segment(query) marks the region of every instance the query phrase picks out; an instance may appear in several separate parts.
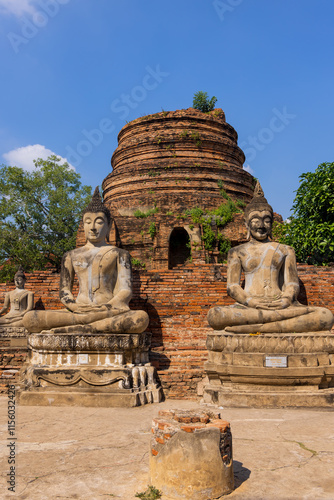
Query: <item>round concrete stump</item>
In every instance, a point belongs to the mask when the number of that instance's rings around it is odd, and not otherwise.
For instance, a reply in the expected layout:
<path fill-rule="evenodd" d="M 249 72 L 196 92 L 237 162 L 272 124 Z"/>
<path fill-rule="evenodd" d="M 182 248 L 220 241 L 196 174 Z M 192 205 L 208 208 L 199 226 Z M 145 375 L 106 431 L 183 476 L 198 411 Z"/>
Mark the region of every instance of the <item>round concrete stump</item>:
<path fill-rule="evenodd" d="M 208 411 L 188 411 L 171 410 L 159 412 L 159 417 L 153 420 L 150 453 L 150 481 L 152 485 L 162 491 L 164 499 L 169 500 L 187 499 L 196 500 L 209 500 L 216 499 L 231 492 L 234 486 L 232 452 L 232 437 L 229 423 L 221 419 L 220 414 Z"/>

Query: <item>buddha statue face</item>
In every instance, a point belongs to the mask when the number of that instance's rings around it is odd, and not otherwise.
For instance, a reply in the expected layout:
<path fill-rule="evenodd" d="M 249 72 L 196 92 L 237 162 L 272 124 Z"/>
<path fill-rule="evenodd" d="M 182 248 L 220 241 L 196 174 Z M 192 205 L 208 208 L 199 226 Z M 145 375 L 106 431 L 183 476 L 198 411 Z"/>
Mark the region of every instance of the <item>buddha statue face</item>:
<path fill-rule="evenodd" d="M 83 221 L 84 229 L 86 240 L 95 246 L 98 246 L 104 243 L 108 234 L 109 230 L 109 224 L 108 220 L 106 216 L 103 212 L 86 212 L 83 217 Z"/>
<path fill-rule="evenodd" d="M 14 282 L 16 287 L 20 289 L 23 289 L 25 285 L 25 278 L 21 275 L 16 275 L 14 278 Z"/>
<path fill-rule="evenodd" d="M 247 225 L 250 233 L 251 237 L 252 238 L 259 241 L 266 241 L 271 234 L 272 226 L 272 213 L 268 210 L 255 210 L 250 212 Z"/>

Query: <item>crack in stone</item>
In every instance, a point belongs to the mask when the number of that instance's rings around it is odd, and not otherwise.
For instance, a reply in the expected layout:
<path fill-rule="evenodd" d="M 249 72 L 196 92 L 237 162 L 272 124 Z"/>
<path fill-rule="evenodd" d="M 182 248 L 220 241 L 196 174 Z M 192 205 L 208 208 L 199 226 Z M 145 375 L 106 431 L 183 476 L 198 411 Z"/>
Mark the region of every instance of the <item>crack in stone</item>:
<path fill-rule="evenodd" d="M 295 440 L 291 440 L 287 439 L 284 437 L 280 428 L 280 424 L 277 424 L 277 429 L 281 437 L 284 442 L 298 444 L 300 448 L 311 453 L 312 455 L 312 457 L 311 458 L 318 455 L 318 453 L 317 451 L 307 447 L 303 442 Z"/>
<path fill-rule="evenodd" d="M 313 454 L 312 456 L 306 459 L 298 464 L 293 464 L 287 465 L 271 468 L 265 468 L 257 469 L 253 469 L 254 472 L 271 471 L 275 471 L 287 468 L 298 468 L 298 469 L 305 466 L 314 456 Z"/>

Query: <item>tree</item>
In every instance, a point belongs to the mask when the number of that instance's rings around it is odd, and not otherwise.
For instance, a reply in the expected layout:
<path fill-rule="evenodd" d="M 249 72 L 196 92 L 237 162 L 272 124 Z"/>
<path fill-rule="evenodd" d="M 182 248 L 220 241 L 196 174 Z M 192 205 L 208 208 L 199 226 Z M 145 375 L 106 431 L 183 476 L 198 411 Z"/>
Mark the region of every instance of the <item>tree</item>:
<path fill-rule="evenodd" d="M 217 99 L 214 95 L 209 101 L 209 98 L 207 92 L 199 91 L 194 94 L 193 103 L 193 108 L 197 109 L 205 113 L 209 112 L 213 110 L 217 101 Z"/>
<path fill-rule="evenodd" d="M 54 155 L 45 160 L 39 159 L 34 161 L 36 169 L 32 172 L 27 172 L 21 168 L 8 166 L 1 166 L 0 172 L 0 280 L 5 281 L 11 280 L 18 266 L 21 265 L 27 271 L 42 269 L 49 263 L 59 271 L 62 255 L 67 251 L 75 247 L 76 234 L 83 209 L 89 203 L 91 196 L 91 187 L 81 185 L 80 175 L 70 168 L 67 163 L 60 164 L 61 159 Z"/>
<path fill-rule="evenodd" d="M 323 163 L 318 166 L 314 173 L 310 172 L 300 175 L 300 185 L 296 192 L 296 195 L 293 206 L 293 214 L 289 223 L 284 223 L 283 227 L 278 228 L 281 242 L 290 245 L 295 249 L 297 261 L 315 265 L 324 265 L 334 262 L 334 163 Z"/>

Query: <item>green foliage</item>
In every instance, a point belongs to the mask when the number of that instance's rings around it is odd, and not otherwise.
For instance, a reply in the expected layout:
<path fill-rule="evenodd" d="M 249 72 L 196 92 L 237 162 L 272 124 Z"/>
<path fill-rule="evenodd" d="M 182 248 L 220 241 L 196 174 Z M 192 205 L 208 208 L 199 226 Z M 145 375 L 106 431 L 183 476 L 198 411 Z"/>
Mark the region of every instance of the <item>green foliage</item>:
<path fill-rule="evenodd" d="M 195 224 L 200 224 L 202 227 L 202 240 L 204 244 L 204 248 L 209 251 L 214 249 L 217 245 L 219 251 L 222 255 L 226 255 L 231 245 L 230 241 L 221 234 L 218 230 L 214 231 L 212 227 L 213 223 L 218 228 L 222 228 L 233 219 L 234 213 L 241 212 L 239 206 L 241 201 L 234 202 L 225 191 L 223 188 L 223 183 L 219 179 L 218 184 L 221 189 L 221 194 L 227 200 L 214 210 L 207 210 L 205 211 L 199 207 L 195 207 L 186 211 L 185 215 L 190 216 Z"/>
<path fill-rule="evenodd" d="M 287 231 L 287 227 L 288 223 L 284 222 L 282 223 L 275 221 L 273 221 L 272 230 L 272 239 L 275 241 L 279 241 L 283 243 L 283 241 L 286 235 Z"/>
<path fill-rule="evenodd" d="M 231 247 L 231 243 L 229 239 L 225 237 L 220 233 L 218 233 L 218 248 L 221 255 L 227 256 L 228 252 L 229 251 Z"/>
<path fill-rule="evenodd" d="M 215 221 L 217 226 L 219 227 L 223 227 L 233 219 L 233 215 L 238 212 L 240 212 L 240 210 L 235 202 L 234 202 L 225 192 L 227 199 L 226 203 L 222 203 L 217 209 L 211 211 L 211 214 L 215 216 Z"/>
<path fill-rule="evenodd" d="M 237 206 L 240 201 L 242 204 L 241 200 L 238 200 L 234 203 L 226 192 L 224 188 L 224 184 L 222 180 L 220 179 L 218 179 L 217 183 L 220 190 L 220 193 L 225 200 L 231 201 L 233 205 L 235 205 Z"/>
<path fill-rule="evenodd" d="M 146 268 L 146 264 L 144 262 L 140 261 L 140 259 L 135 258 L 131 258 L 131 262 L 132 266 L 136 268 L 140 268 L 144 269 Z"/>
<path fill-rule="evenodd" d="M 188 209 L 185 213 L 186 215 L 190 215 L 194 223 L 199 223 L 202 221 L 202 217 L 204 213 L 204 210 L 199 207 L 195 207 L 191 209 Z"/>
<path fill-rule="evenodd" d="M 155 236 L 157 232 L 157 230 L 155 222 L 151 222 L 149 227 L 148 232 L 152 239 L 154 239 Z"/>
<path fill-rule="evenodd" d="M 80 176 L 66 164 L 60 165 L 61 159 L 54 155 L 45 160 L 39 159 L 35 161 L 35 169 L 31 172 L 27 172 L 21 168 L 2 166 L 0 170 L 0 238 L 0 280 L 5 281 L 12 279 L 17 267 L 21 264 L 26 271 L 42 269 L 48 264 L 60 269 L 61 259 L 65 252 L 75 247 L 76 235 L 82 212 L 89 202 L 91 197 L 91 187 L 81 185 Z"/>
<path fill-rule="evenodd" d="M 135 497 L 139 498 L 143 500 L 157 500 L 161 498 L 162 496 L 162 492 L 154 487 L 150 485 L 145 492 L 135 494 Z"/>
<path fill-rule="evenodd" d="M 242 200 L 241 199 L 237 199 L 236 202 L 235 202 L 238 208 L 244 208 L 246 207 L 246 203 Z"/>
<path fill-rule="evenodd" d="M 159 208 L 157 207 L 151 209 L 146 212 L 143 212 L 140 210 L 139 209 L 134 212 L 134 216 L 138 218 L 145 218 L 150 216 L 158 212 L 159 212 Z"/>
<path fill-rule="evenodd" d="M 193 141 L 195 141 L 197 147 L 200 147 L 201 145 L 201 138 L 199 133 L 197 132 L 191 132 L 190 137 Z"/>
<path fill-rule="evenodd" d="M 204 243 L 204 248 L 207 250 L 212 250 L 216 242 L 216 235 L 212 229 L 211 225 L 208 223 L 203 223 L 202 226 L 203 231 L 202 238 L 202 239 Z"/>
<path fill-rule="evenodd" d="M 279 241 L 290 245 L 295 249 L 297 261 L 315 265 L 325 265 L 334 261 L 334 163 L 323 163 L 318 166 L 315 172 L 311 172 L 305 173 L 300 176 L 300 185 L 296 192 L 296 195 L 293 206 L 293 214 L 289 223 L 285 223 L 279 227 L 274 228 L 279 237 Z"/>
<path fill-rule="evenodd" d="M 208 92 L 199 91 L 194 94 L 193 103 L 193 108 L 197 109 L 205 113 L 209 112 L 213 110 L 217 101 L 217 99 L 214 95 L 210 100 L 207 93 Z"/>

